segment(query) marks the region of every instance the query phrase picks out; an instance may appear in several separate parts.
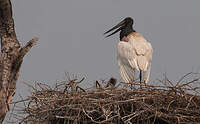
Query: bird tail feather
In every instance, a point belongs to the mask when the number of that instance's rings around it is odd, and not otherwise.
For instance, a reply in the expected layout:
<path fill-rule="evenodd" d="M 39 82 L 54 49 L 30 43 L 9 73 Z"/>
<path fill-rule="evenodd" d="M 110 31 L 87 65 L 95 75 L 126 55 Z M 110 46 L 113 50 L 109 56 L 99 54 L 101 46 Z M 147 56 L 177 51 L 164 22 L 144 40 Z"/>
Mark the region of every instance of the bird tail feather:
<path fill-rule="evenodd" d="M 140 70 L 145 71 L 147 71 L 148 63 L 147 59 L 145 58 L 147 57 L 142 56 L 138 56 L 137 61 L 138 66 Z"/>

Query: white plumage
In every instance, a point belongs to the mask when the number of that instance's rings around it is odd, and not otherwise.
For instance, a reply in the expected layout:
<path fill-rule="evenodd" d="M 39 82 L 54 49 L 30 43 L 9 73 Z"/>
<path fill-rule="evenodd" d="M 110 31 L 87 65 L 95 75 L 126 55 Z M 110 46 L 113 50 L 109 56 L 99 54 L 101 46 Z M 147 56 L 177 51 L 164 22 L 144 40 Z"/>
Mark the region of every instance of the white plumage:
<path fill-rule="evenodd" d="M 118 44 L 118 52 L 117 56 L 120 74 L 123 80 L 127 83 L 133 83 L 131 82 L 135 81 L 135 71 L 140 71 L 144 72 L 144 82 L 147 83 L 149 79 L 150 71 L 151 67 L 151 63 L 153 51 L 151 44 L 144 39 L 139 33 L 135 32 L 133 32 L 127 36 L 128 41 L 120 41 Z"/>
<path fill-rule="evenodd" d="M 153 51 L 151 44 L 144 39 L 144 37 L 135 31 L 132 26 L 133 26 L 134 21 L 131 17 L 127 17 L 118 24 L 103 34 L 106 34 L 114 30 L 116 30 L 114 32 L 106 36 L 107 37 L 108 37 L 120 31 L 120 41 L 118 44 L 118 52 L 117 56 L 120 74 L 123 80 L 127 83 L 131 83 L 135 82 L 136 79 L 135 74 L 136 71 L 139 71 L 140 82 L 142 82 L 142 77 L 145 84 L 146 83 L 148 82 L 151 68 L 151 63 Z"/>

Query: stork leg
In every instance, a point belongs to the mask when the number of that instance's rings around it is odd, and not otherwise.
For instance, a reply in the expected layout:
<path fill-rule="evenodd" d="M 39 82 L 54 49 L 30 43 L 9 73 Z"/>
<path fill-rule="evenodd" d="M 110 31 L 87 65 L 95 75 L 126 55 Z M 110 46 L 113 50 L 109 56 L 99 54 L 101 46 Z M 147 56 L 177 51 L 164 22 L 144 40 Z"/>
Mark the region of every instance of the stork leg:
<path fill-rule="evenodd" d="M 140 70 L 140 75 L 139 73 L 140 80 L 140 84 L 143 84 L 142 83 L 142 70 Z M 141 89 L 141 85 L 140 86 Z"/>

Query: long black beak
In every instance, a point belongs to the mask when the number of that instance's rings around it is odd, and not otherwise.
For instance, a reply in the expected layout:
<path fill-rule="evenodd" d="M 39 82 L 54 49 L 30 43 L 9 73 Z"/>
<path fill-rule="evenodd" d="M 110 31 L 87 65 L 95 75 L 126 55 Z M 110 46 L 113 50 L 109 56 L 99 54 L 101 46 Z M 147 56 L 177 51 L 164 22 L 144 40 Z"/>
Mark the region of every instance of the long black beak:
<path fill-rule="evenodd" d="M 104 35 L 110 32 L 113 30 L 117 29 L 116 31 L 113 32 L 114 32 L 106 36 L 107 37 L 111 36 L 112 35 L 120 31 L 123 26 L 125 26 L 125 21 L 123 20 L 123 21 L 121 21 L 121 22 L 112 28 L 104 33 Z M 118 28 L 118 29 L 117 28 Z"/>

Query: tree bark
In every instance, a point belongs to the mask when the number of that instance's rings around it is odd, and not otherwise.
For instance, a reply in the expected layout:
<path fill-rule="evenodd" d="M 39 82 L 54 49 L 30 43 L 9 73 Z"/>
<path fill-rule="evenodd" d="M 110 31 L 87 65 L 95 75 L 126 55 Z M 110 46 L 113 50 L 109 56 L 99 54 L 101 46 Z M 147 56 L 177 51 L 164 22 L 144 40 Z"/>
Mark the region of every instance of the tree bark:
<path fill-rule="evenodd" d="M 0 0 L 0 28 L 1 46 L 0 65 L 0 123 L 2 123 L 5 117 L 7 112 L 9 111 L 9 107 L 15 93 L 16 87 L 16 83 L 19 76 L 19 72 L 21 65 L 23 61 L 23 58 L 26 54 L 31 48 L 33 46 L 37 43 L 38 39 L 39 38 L 34 38 L 28 42 L 25 46 L 21 47 L 19 42 L 17 39 L 14 27 L 14 21 L 12 15 L 12 6 L 10 0 Z"/>

